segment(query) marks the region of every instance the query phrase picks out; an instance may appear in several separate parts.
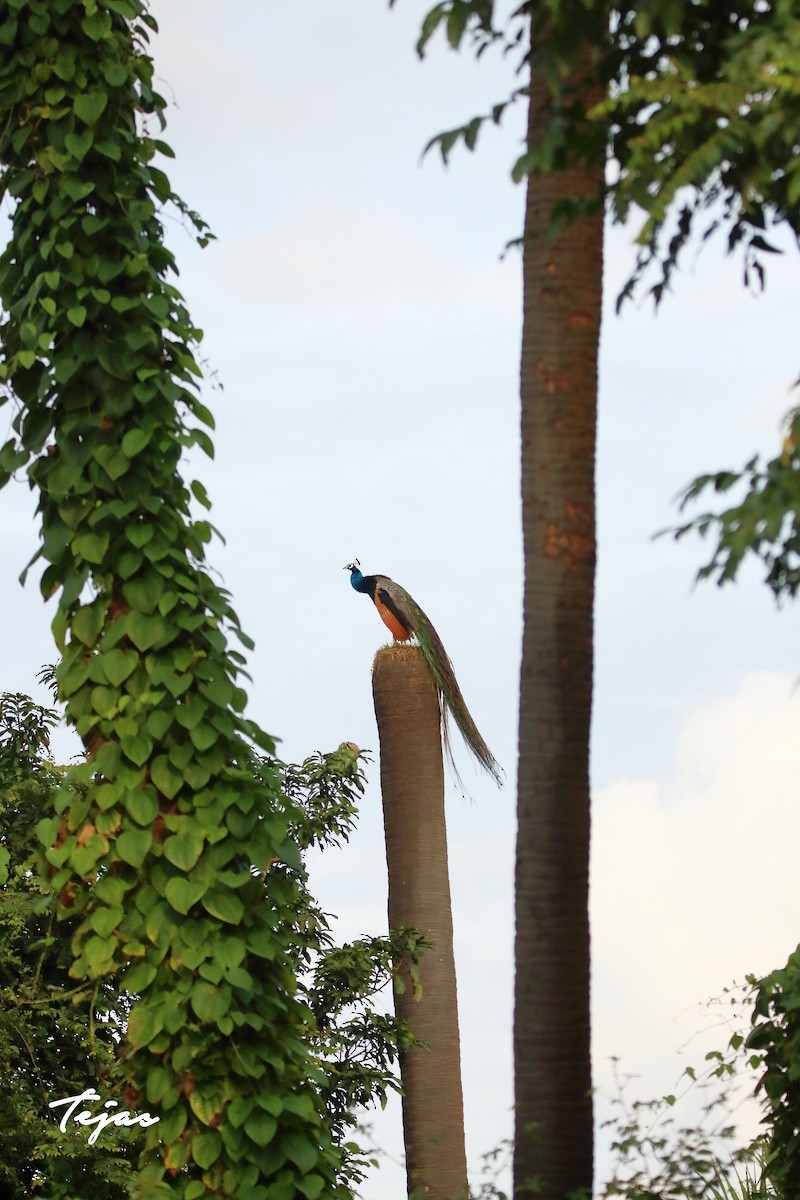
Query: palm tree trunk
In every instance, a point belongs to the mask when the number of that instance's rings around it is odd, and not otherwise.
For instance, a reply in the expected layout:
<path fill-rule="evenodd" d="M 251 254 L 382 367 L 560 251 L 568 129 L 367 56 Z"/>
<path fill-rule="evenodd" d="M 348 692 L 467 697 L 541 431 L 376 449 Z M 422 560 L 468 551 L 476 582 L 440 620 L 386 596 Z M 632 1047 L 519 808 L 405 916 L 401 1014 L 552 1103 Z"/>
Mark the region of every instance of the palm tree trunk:
<path fill-rule="evenodd" d="M 594 478 L 598 349 L 602 287 L 603 210 L 580 214 L 552 237 L 545 233 L 556 202 L 598 196 L 603 186 L 604 157 L 601 139 L 595 161 L 529 177 L 523 266 L 524 314 L 521 366 L 523 527 L 525 566 L 524 623 L 520 700 L 515 1024 L 514 1034 L 516 1125 L 514 1179 L 516 1200 L 535 1195 L 543 1200 L 564 1200 L 580 1189 L 591 1195 L 593 1169 L 589 993 L 588 873 L 589 869 L 589 743 L 592 691 L 595 546 Z M 591 51 L 585 46 L 567 83 L 555 101 L 540 69 L 533 68 L 530 100 L 529 147 L 557 119 L 556 108 L 576 96 L 584 112 L 603 95 L 587 74 Z M 539 63 L 548 52 L 539 44 Z"/>
<path fill-rule="evenodd" d="M 467 1200 L 467 1181 L 456 986 L 444 806 L 444 785 L 439 706 L 432 677 L 421 650 L 415 647 L 388 647 L 377 654 L 373 670 L 373 692 L 380 742 L 380 763 L 389 885 L 389 928 L 412 927 L 427 935 L 433 946 L 425 951 L 420 966 L 421 989 L 415 990 L 406 972 L 400 971 L 395 987 L 395 1009 L 428 1048 L 413 1047 L 401 1058 L 404 1139 L 409 1194 L 439 1200 Z"/>

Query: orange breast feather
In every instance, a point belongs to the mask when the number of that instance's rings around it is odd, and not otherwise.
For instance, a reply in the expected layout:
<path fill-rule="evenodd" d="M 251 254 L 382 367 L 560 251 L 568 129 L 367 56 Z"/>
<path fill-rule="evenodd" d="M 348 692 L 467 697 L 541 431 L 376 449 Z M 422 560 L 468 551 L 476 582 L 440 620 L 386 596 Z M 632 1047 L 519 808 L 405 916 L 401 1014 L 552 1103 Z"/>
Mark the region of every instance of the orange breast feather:
<path fill-rule="evenodd" d="M 375 601 L 375 605 L 382 620 L 397 641 L 406 641 L 411 639 L 411 633 L 393 612 L 382 601 L 376 592 Z"/>

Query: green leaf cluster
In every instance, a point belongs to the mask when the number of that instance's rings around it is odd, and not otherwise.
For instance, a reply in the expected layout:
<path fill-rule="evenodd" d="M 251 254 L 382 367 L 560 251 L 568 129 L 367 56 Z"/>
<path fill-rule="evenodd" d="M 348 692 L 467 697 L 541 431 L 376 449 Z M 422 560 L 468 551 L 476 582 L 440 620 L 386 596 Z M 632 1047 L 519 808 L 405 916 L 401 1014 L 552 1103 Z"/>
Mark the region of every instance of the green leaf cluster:
<path fill-rule="evenodd" d="M 800 411 L 794 410 L 789 416 L 789 430 L 780 454 L 763 464 L 758 456 L 751 459 L 741 471 L 727 470 L 699 476 L 683 491 L 681 509 L 697 501 L 702 494 L 710 490 L 719 495 L 726 495 L 737 490 L 741 493 L 739 501 L 718 512 L 706 511 L 671 531 L 677 540 L 692 532 L 713 536 L 715 543 L 712 557 L 698 572 L 698 579 L 714 578 L 719 586 L 735 581 L 743 562 L 752 555 L 766 567 L 765 581 L 778 601 L 795 597 L 800 587 L 800 429 Z"/>
<path fill-rule="evenodd" d="M 405 968 L 418 978 L 418 964 L 429 942 L 415 930 L 399 929 L 384 937 L 363 937 L 342 946 L 330 945 L 316 958 L 313 973 L 304 991 L 315 1020 L 311 1038 L 324 1070 L 320 1087 L 338 1139 L 344 1142 L 349 1130 L 356 1125 L 355 1110 L 378 1104 L 385 1108 L 390 1091 L 402 1091 L 396 1065 L 400 1056 L 413 1046 L 421 1045 L 408 1025 L 375 1006 L 376 997 L 390 988 L 391 981 Z M 350 1162 L 349 1178 L 354 1184 L 361 1180 Z"/>
<path fill-rule="evenodd" d="M 0 1193 L 14 1199 L 34 1194 L 46 1182 L 49 1200 L 67 1200 L 79 1194 L 83 1200 L 126 1200 L 142 1138 L 135 1130 L 107 1129 L 98 1143 L 88 1146 L 87 1131 L 70 1123 L 63 1133 L 47 1103 L 80 1093 L 94 1081 L 103 1079 L 104 1098 L 122 1101 L 124 1082 L 114 1074 L 119 1020 L 124 1020 L 128 1005 L 108 980 L 77 984 L 69 978 L 71 921 L 57 923 L 54 911 L 39 911 L 48 883 L 35 868 L 36 830 L 47 821 L 53 795 L 62 783 L 64 774 L 47 757 L 48 732 L 60 719 L 57 710 L 43 708 L 22 694 L 0 694 L 0 858 L 5 866 L 0 876 L 0 1076 L 3 1080 L 4 1101 L 0 1115 Z"/>
<path fill-rule="evenodd" d="M 443 29 L 450 49 L 457 50 L 468 40 L 478 58 L 492 46 L 516 60 L 516 74 L 529 69 L 541 75 L 557 101 L 553 107 L 553 118 L 546 126 L 532 130 L 525 147 L 510 171 L 515 182 L 551 170 L 563 170 L 582 160 L 595 162 L 607 139 L 604 124 L 586 121 L 586 96 L 567 92 L 563 81 L 573 72 L 581 43 L 597 47 L 587 80 L 593 90 L 604 86 L 609 67 L 602 53 L 607 50 L 607 9 L 583 0 L 550 0 L 546 3 L 524 2 L 514 10 L 503 25 L 496 23 L 494 0 L 446 0 L 430 10 L 423 22 L 416 50 L 422 57 L 437 29 Z M 437 146 L 446 164 L 453 149 L 461 142 L 471 151 L 475 151 L 481 129 L 487 122 L 499 126 L 507 109 L 530 94 L 527 82 L 493 105 L 488 113 L 474 116 L 464 124 L 436 135 L 426 145 L 424 154 Z M 554 228 L 575 214 L 603 203 L 601 195 L 576 198 L 553 215 Z M 575 36 L 580 27 L 582 37 Z"/>
<path fill-rule="evenodd" d="M 757 1052 L 763 1059 L 763 1071 L 759 1084 L 759 1090 L 766 1109 L 765 1118 L 770 1130 L 770 1144 L 765 1166 L 768 1177 L 780 1196 L 795 1196 L 800 1188 L 800 1074 L 797 1067 L 800 1062 L 800 946 L 793 953 L 784 967 L 773 972 L 758 983 L 751 1031 L 747 1040 L 748 1048 Z"/>
<path fill-rule="evenodd" d="M 308 1008 L 307 1042 L 318 1065 L 317 1086 L 330 1121 L 334 1139 L 343 1151 L 341 1178 L 354 1190 L 363 1179 L 370 1162 L 352 1136 L 358 1124 L 357 1110 L 376 1105 L 384 1107 L 391 1091 L 400 1092 L 398 1057 L 417 1042 L 407 1024 L 393 1015 L 391 999 L 380 1005 L 380 996 L 390 994 L 392 982 L 402 970 L 418 981 L 418 963 L 429 942 L 414 929 L 398 929 L 385 936 L 365 936 L 345 945 L 336 945 L 328 918 L 307 889 L 300 855 L 308 849 L 329 850 L 346 841 L 355 824 L 358 800 L 365 789 L 361 763 L 367 756 L 351 743 L 343 743 L 333 752 L 311 755 L 300 764 L 283 767 L 281 790 L 294 806 L 288 834 L 299 855 L 295 861 L 290 852 L 270 867 L 269 876 L 275 885 L 278 879 L 294 880 L 299 890 L 295 911 L 295 931 L 287 953 L 292 955 L 298 975 L 299 993 Z M 260 771 L 275 772 L 275 761 L 267 759 L 260 764 Z"/>
<path fill-rule="evenodd" d="M 159 162 L 172 153 L 161 137 L 165 103 L 155 90 L 146 41 L 156 24 L 141 0 L 1 0 L 0 13 L 0 189 L 12 217 L 9 243 L 0 257 L 0 402 L 13 408 L 12 436 L 0 450 L 0 484 L 23 469 L 39 497 L 41 592 L 54 602 L 53 632 L 61 657 L 56 670 L 59 695 L 88 755 L 59 786 L 39 833 L 49 892 L 40 903 L 71 925 L 74 981 L 107 980 L 137 996 L 120 1060 L 131 1089 L 158 1096 L 160 1123 L 147 1130 L 138 1186 L 155 1197 L 166 1180 L 186 1200 L 211 1192 L 243 1200 L 335 1194 L 341 1155 L 333 1143 L 304 1034 L 308 1010 L 299 998 L 292 955 L 297 883 L 269 866 L 295 853 L 288 833 L 293 814 L 274 777 L 266 788 L 253 769 L 259 751 L 271 752 L 273 741 L 244 715 L 243 656 L 230 639 L 250 648 L 226 593 L 204 566 L 211 525 L 193 516 L 192 501 L 208 505 L 202 485 L 184 483 L 179 466 L 183 451 L 196 447 L 211 455 L 213 418 L 200 400 L 196 330 L 174 283 L 175 263 L 164 242 L 162 209 L 172 204 L 206 241 L 208 229 L 175 195 Z M 249 1116 L 236 1124 L 227 1113 L 236 1102 Z"/>
<path fill-rule="evenodd" d="M 783 224 L 797 237 L 800 232 L 800 28 L 795 0 L 751 0 L 734 8 L 709 2 L 687 5 L 662 2 L 621 8 L 612 38 L 622 71 L 615 74 L 606 102 L 592 115 L 609 123 L 611 153 L 617 168 L 609 188 L 611 211 L 621 221 L 636 209 L 646 215 L 637 237 L 640 248 L 635 269 L 619 301 L 631 294 L 647 270 L 656 266 L 661 274 L 650 290 L 657 303 L 668 286 L 680 254 L 703 220 L 702 240 L 725 230 L 727 250 L 742 252 L 745 285 L 765 283 L 764 255 L 780 252 L 771 239 L 770 229 Z"/>
<path fill-rule="evenodd" d="M 204 1083 L 200 1054 L 178 1076 L 166 1065 L 154 1065 L 126 1091 L 115 1034 L 127 1028 L 129 1042 L 151 1046 L 163 1031 L 167 1018 L 135 1004 L 114 975 L 76 985 L 69 975 L 74 920 L 58 918 L 53 903 L 41 913 L 39 901 L 48 892 L 47 867 L 39 847 L 54 839 L 60 821 L 48 815 L 65 773 L 45 760 L 46 732 L 58 719 L 57 711 L 39 708 L 26 695 L 0 695 L 0 848 L 9 867 L 0 900 L 0 1027 L 5 1036 L 0 1049 L 8 1100 L 0 1125 L 0 1170 L 0 1180 L 22 1196 L 35 1182 L 54 1200 L 75 1195 L 107 1200 L 127 1195 L 143 1134 L 129 1129 L 104 1131 L 98 1144 L 87 1148 L 86 1133 L 70 1125 L 63 1135 L 45 1104 L 94 1085 L 129 1108 L 158 1113 L 182 1090 L 188 1090 L 191 1110 L 210 1127 L 193 1140 L 192 1159 L 206 1172 L 218 1161 L 226 1135 L 215 1121 L 219 1099 Z M 298 995 L 306 1007 L 302 1034 L 315 1068 L 311 1078 L 341 1154 L 340 1182 L 354 1188 L 363 1178 L 369 1161 L 352 1136 L 356 1106 L 385 1105 L 389 1090 L 398 1090 L 397 1058 L 414 1041 L 406 1025 L 374 1006 L 401 964 L 415 972 L 424 941 L 410 929 L 386 937 L 366 937 L 344 946 L 335 945 L 328 920 L 310 895 L 299 851 L 273 863 L 258 881 L 265 904 L 279 890 L 293 896 L 292 917 L 285 930 L 288 956 L 298 975 Z M 356 819 L 355 799 L 363 793 L 362 754 L 350 743 L 331 753 L 312 755 L 298 766 L 283 767 L 274 759 L 262 758 L 254 764 L 255 779 L 267 795 L 278 786 L 292 805 L 289 837 L 295 847 L 335 847 L 345 840 Z M 221 1022 L 226 1013 L 223 985 L 253 989 L 245 947 L 232 936 L 219 936 L 209 945 L 202 922 L 194 917 L 183 925 L 180 954 L 198 974 L 188 1002 L 197 1021 Z M 278 1136 L 282 1109 L 274 1096 L 266 1107 L 241 1096 L 228 1103 L 225 1119 L 266 1148 Z M 103 937 L 122 917 L 111 907 L 95 911 L 91 926 Z M 142 961 L 127 977 L 127 987 L 146 987 L 156 972 Z M 304 1140 L 292 1135 L 286 1152 L 298 1167 L 311 1160 Z M 315 1113 L 309 1096 L 291 1100 L 297 1116 Z M 239 916 L 218 897 L 222 921 Z M 179 853 L 195 859 L 196 844 L 191 837 Z M 170 1151 L 169 1162 L 189 1161 L 179 1147 Z M 103 870 L 94 887 L 109 887 Z M 13 756 L 11 748 L 28 747 L 27 755 Z M 177 888 L 176 899 L 185 908 L 187 899 Z M 26 1150 L 18 1164 L 16 1150 L 24 1143 Z"/>
<path fill-rule="evenodd" d="M 774 1190 L 766 1175 L 771 1143 L 762 1132 L 744 1145 L 735 1121 L 743 1099 L 751 1094 L 761 1068 L 761 1055 L 749 1048 L 741 1031 L 754 1012 L 754 980 L 748 979 L 747 985 L 736 986 L 708 1004 L 716 1009 L 716 1021 L 733 1029 L 723 1049 L 708 1051 L 703 1067 L 685 1066 L 674 1092 L 657 1099 L 644 1100 L 630 1097 L 631 1077 L 622 1077 L 617 1063 L 613 1063 L 615 1091 L 607 1100 L 610 1114 L 602 1124 L 611 1152 L 611 1172 L 599 1195 L 605 1200 L 618 1196 L 633 1200 L 655 1197 L 661 1200 L 774 1200 L 793 1193 Z M 729 1013 L 720 1013 L 720 1005 L 727 1005 Z M 684 1112 L 689 1102 L 691 1114 Z"/>
<path fill-rule="evenodd" d="M 49 748 L 50 731 L 59 723 L 60 715 L 56 709 L 46 709 L 36 704 L 26 695 L 18 693 L 2 693 L 0 697 L 0 776 L 10 778 L 17 775 L 36 774 L 43 768 L 42 752 Z"/>
<path fill-rule="evenodd" d="M 702 238 L 724 231 L 728 251 L 742 253 L 745 283 L 764 283 L 764 256 L 778 251 L 770 230 L 781 223 L 800 236 L 800 27 L 795 0 L 749 0 L 733 7 L 708 1 L 646 0 L 602 6 L 583 0 L 524 0 L 502 24 L 496 18 L 494 0 L 443 0 L 426 13 L 416 49 L 423 56 L 436 30 L 443 29 L 448 45 L 456 51 L 468 40 L 478 57 L 492 46 L 515 59 L 515 68 L 545 80 L 554 98 L 546 124 L 530 129 L 526 147 L 511 169 L 515 182 L 594 159 L 604 142 L 608 166 L 605 198 L 614 220 L 641 217 L 636 263 L 617 304 L 632 295 L 652 269 L 658 272 L 649 290 L 657 304 L 668 287 L 682 251 L 703 219 Z M 473 151 L 485 123 L 499 124 L 507 107 L 530 93 L 527 85 L 516 88 L 488 111 L 432 138 L 425 151 L 438 147 L 446 163 L 456 144 Z M 570 95 L 563 85 L 574 73 L 580 46 L 595 48 L 583 93 Z M 585 207 L 585 202 L 564 206 L 552 216 L 554 229 Z M 587 96 L 598 90 L 602 100 L 587 107 Z"/>

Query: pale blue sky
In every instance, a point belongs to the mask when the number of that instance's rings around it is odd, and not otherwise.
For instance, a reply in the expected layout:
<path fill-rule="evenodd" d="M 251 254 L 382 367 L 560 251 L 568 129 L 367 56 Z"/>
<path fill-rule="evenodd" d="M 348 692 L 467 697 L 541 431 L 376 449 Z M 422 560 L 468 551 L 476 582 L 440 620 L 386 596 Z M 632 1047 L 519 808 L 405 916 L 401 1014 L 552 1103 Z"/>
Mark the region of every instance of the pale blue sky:
<path fill-rule="evenodd" d="M 502 794 L 461 760 L 475 803 L 448 798 L 469 1151 L 473 1163 L 511 1129 L 512 884 L 517 681 L 522 580 L 518 493 L 518 363 L 521 297 L 519 257 L 500 253 L 519 228 L 523 195 L 507 178 L 522 135 L 522 112 L 482 136 L 477 157 L 459 150 L 449 171 L 419 153 L 430 135 L 485 109 L 516 85 L 507 63 L 487 57 L 478 66 L 437 46 L 422 65 L 412 49 L 424 4 L 312 0 L 302 4 L 153 0 L 162 31 L 153 48 L 161 89 L 174 103 L 166 136 L 178 156 L 169 169 L 174 186 L 209 221 L 219 240 L 200 253 L 176 224 L 170 235 L 192 317 L 207 332 L 203 348 L 225 391 L 207 391 L 218 421 L 214 464 L 195 454 L 189 469 L 206 482 L 226 545 L 210 548 L 246 630 L 256 639 L 249 713 L 281 739 L 289 759 L 348 740 L 376 747 L 368 672 L 384 628 L 340 568 L 353 557 L 405 584 L 434 620 L 453 659 L 474 717 L 509 778 Z M 703 546 L 650 537 L 675 519 L 673 496 L 695 473 L 743 463 L 757 448 L 773 452 L 798 366 L 796 253 L 773 265 L 767 296 L 754 300 L 740 285 L 740 269 L 712 245 L 693 255 L 657 319 L 645 304 L 613 317 L 613 295 L 631 261 L 630 233 L 613 231 L 608 246 L 608 312 L 603 329 L 598 473 L 599 556 L 593 776 L 597 793 L 594 890 L 596 1078 L 608 1087 L 608 1055 L 621 1054 L 647 1095 L 670 1091 L 683 1065 L 674 1051 L 703 1021 L 695 1006 L 737 977 L 782 963 L 797 941 L 800 917 L 789 847 L 798 845 L 797 612 L 778 612 L 753 571 L 737 589 L 691 588 Z M 9 638 L 0 687 L 29 691 L 37 668 L 54 656 L 34 577 L 23 593 L 15 579 L 37 544 L 27 487 L 20 483 L 0 499 L 6 575 L 0 587 Z M 377 768 L 373 765 L 360 827 L 347 850 L 313 863 L 312 880 L 346 936 L 384 929 L 385 891 Z M 365 1200 L 398 1200 L 404 1193 L 399 1169 L 388 1167 L 364 1187 Z M 375 1121 L 376 1140 L 398 1152 L 399 1104 Z M 776 863 L 774 907 L 765 915 L 758 878 L 768 856 Z"/>

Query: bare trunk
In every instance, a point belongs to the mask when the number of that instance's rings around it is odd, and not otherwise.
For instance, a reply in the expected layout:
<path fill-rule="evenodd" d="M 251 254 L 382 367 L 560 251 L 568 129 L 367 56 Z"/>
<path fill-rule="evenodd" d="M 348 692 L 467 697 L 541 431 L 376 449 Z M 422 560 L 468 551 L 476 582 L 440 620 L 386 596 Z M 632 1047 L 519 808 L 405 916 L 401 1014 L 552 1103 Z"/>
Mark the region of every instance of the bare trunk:
<path fill-rule="evenodd" d="M 396 1013 L 409 1022 L 415 1036 L 427 1043 L 429 1049 L 413 1048 L 401 1060 L 404 1135 L 409 1194 L 439 1200 L 467 1200 L 467 1182 L 456 987 L 444 806 L 444 786 L 439 707 L 430 671 L 419 647 L 391 647 L 377 654 L 373 671 L 373 693 L 380 740 L 380 762 L 389 884 L 389 928 L 413 927 L 426 934 L 434 946 L 425 952 L 420 966 L 421 994 L 415 995 L 407 974 L 402 971 L 400 988 L 395 988 Z"/>
<path fill-rule="evenodd" d="M 522 425 L 522 490 L 525 569 L 524 624 L 520 705 L 518 834 L 516 873 L 515 1097 L 516 1101 L 515 1197 L 564 1200 L 583 1189 L 591 1196 L 593 1169 L 589 989 L 590 950 L 588 912 L 589 846 L 589 743 L 592 693 L 595 544 L 594 479 L 598 347 L 602 288 L 603 211 L 578 216 L 553 239 L 544 234 L 556 201 L 595 196 L 602 187 L 604 162 L 601 145 L 595 162 L 529 177 L 524 255 L 524 316 L 521 373 Z M 556 106 L 541 73 L 535 69 L 531 89 L 529 145 L 553 122 Z M 591 54 L 587 47 L 557 101 L 563 103 L 577 95 L 583 112 L 602 95 L 585 72 Z"/>

